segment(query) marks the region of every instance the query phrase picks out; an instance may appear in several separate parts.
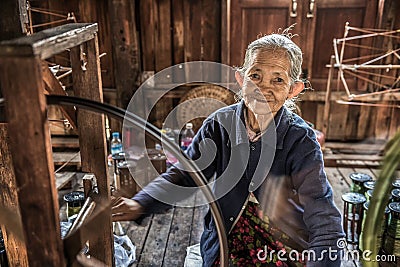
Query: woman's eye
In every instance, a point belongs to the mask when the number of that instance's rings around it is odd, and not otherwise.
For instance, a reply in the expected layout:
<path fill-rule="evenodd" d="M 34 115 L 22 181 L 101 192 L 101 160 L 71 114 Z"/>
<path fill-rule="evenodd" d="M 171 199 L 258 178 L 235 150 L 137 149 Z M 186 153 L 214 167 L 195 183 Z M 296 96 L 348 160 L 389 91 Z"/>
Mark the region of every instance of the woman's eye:
<path fill-rule="evenodd" d="M 250 74 L 249 77 L 251 80 L 259 80 L 260 79 L 260 75 L 256 73 L 252 73 L 254 74 Z"/>
<path fill-rule="evenodd" d="M 284 82 L 284 80 L 282 78 L 278 77 L 274 79 L 274 81 L 280 83 Z"/>

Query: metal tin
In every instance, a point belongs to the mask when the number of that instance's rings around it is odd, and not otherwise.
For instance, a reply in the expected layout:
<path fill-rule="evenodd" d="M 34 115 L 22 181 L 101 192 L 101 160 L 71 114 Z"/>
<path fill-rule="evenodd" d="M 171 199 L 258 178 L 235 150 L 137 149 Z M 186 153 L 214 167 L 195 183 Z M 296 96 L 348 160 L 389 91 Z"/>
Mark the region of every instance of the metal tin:
<path fill-rule="evenodd" d="M 81 208 L 84 203 L 85 199 L 84 192 L 80 191 L 74 191 L 64 195 L 63 199 L 67 204 L 67 216 L 68 218 L 75 214 L 79 213 L 80 208 Z"/>

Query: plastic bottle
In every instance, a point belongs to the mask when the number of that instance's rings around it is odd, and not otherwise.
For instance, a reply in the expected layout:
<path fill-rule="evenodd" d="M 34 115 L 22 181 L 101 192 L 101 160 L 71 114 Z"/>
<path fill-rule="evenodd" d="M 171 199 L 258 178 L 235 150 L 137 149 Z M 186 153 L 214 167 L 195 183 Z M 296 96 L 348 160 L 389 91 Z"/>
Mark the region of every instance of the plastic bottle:
<path fill-rule="evenodd" d="M 121 140 L 119 136 L 119 132 L 114 132 L 112 133 L 111 148 L 111 154 L 114 155 L 122 152 L 122 144 Z"/>
<path fill-rule="evenodd" d="M 182 150 L 186 150 L 192 142 L 194 135 L 195 135 L 193 129 L 193 124 L 191 123 L 187 123 L 184 131 L 183 131 L 180 144 L 181 144 L 181 148 Z"/>

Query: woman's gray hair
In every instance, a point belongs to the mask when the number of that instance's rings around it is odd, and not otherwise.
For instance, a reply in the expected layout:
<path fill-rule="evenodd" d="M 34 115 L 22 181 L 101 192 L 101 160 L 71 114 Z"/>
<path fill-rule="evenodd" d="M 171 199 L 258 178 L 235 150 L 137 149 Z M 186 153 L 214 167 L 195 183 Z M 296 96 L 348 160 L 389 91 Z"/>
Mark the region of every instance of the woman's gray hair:
<path fill-rule="evenodd" d="M 246 50 L 244 62 L 242 66 L 237 69 L 243 77 L 246 70 L 249 68 L 254 52 L 260 49 L 273 50 L 281 50 L 285 51 L 288 57 L 290 64 L 289 76 L 290 78 L 290 84 L 300 81 L 300 77 L 302 72 L 302 67 L 301 69 L 303 58 L 301 49 L 290 39 L 294 36 L 289 32 L 293 27 L 293 25 L 288 28 L 284 30 L 280 33 L 275 33 L 263 36 L 257 39 L 249 44 Z M 285 106 L 292 110 L 295 105 L 295 99 L 291 100 L 286 100 Z M 240 94 L 237 98 L 241 98 Z"/>

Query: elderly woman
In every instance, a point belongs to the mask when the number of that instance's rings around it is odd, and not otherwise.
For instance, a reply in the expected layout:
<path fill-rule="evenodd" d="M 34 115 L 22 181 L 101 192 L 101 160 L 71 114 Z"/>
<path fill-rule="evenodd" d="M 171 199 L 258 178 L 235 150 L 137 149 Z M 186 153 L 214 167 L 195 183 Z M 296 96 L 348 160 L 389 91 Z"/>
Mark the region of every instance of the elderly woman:
<path fill-rule="evenodd" d="M 302 59 L 302 51 L 291 39 L 287 30 L 279 34 L 266 35 L 252 42 L 247 48 L 243 66 L 236 71 L 236 79 L 241 87 L 242 100 L 238 103 L 218 110 L 206 119 L 186 152 L 188 156 L 198 163 L 206 177 L 214 180 L 230 178 L 236 182 L 213 183 L 213 189 L 222 212 L 229 242 L 230 265 L 238 266 L 340 266 L 340 260 L 335 252 L 337 240 L 344 236 L 340 213 L 333 203 L 332 190 L 324 171 L 322 153 L 313 131 L 302 119 L 287 108 L 287 104 L 304 89 L 304 83 L 300 80 Z M 131 199 L 122 198 L 113 206 L 113 220 L 136 220 L 151 213 L 162 210 L 166 205 L 156 200 L 153 196 L 163 193 L 159 189 L 162 184 L 171 181 L 176 184 L 186 186 L 195 186 L 188 174 L 177 167 L 172 167 Z M 204 229 L 200 244 L 203 266 L 219 266 L 219 243 L 214 221 L 209 210 L 204 219 Z"/>

